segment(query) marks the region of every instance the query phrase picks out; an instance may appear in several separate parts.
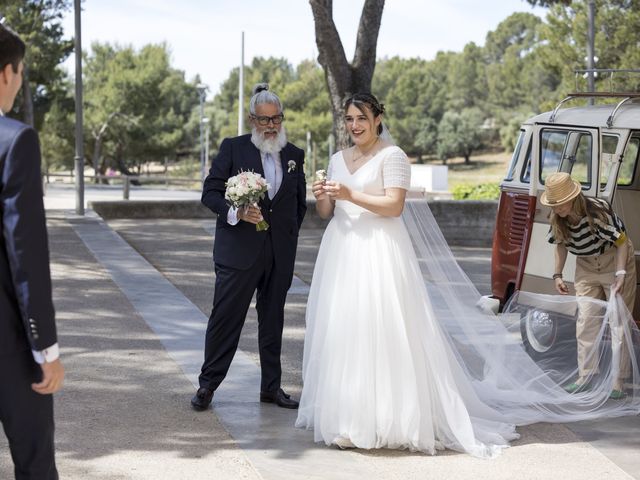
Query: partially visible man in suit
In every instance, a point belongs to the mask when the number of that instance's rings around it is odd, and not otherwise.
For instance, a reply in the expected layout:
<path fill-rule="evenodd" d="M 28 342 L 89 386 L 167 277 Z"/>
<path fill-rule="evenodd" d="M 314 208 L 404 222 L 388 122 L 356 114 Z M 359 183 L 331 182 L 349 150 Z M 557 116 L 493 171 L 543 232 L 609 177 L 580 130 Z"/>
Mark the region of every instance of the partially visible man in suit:
<path fill-rule="evenodd" d="M 200 388 L 190 402 L 195 410 L 207 409 L 216 390 L 226 375 L 238 345 L 242 328 L 253 294 L 257 291 L 258 334 L 261 371 L 260 401 L 276 404 L 285 408 L 298 408 L 298 403 L 281 389 L 281 364 L 280 359 L 286 295 L 292 281 L 299 229 L 306 211 L 306 187 L 304 173 L 304 151 L 287 142 L 283 125 L 284 116 L 280 99 L 262 83 L 255 87 L 250 103 L 251 134 L 223 140 L 203 187 L 202 203 L 217 214 L 214 248 L 214 258 L 216 278 L 213 306 L 206 333 L 204 361 L 199 379 Z M 237 209 L 230 207 L 225 198 L 225 183 L 232 176 L 248 170 L 260 173 L 270 185 L 268 195 L 255 207 Z M 266 231 L 257 231 L 255 225 L 264 218 L 270 226 Z"/>
<path fill-rule="evenodd" d="M 8 439 L 17 479 L 58 480 L 54 456 L 54 426 L 52 394 L 61 388 L 64 370 L 59 357 L 51 287 L 47 235 L 43 202 L 38 135 L 31 127 L 3 116 L 12 109 L 15 97 L 21 86 L 25 45 L 13 31 L 0 24 L 0 312 L 0 420 Z"/>

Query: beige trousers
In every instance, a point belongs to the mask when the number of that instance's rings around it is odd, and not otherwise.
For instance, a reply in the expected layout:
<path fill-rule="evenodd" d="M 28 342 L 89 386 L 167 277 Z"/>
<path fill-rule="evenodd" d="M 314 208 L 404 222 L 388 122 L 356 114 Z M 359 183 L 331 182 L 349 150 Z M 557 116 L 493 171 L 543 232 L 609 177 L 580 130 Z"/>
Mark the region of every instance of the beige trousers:
<path fill-rule="evenodd" d="M 610 287 L 614 280 L 616 268 L 616 248 L 612 247 L 600 255 L 586 257 L 578 256 L 576 260 L 575 290 L 577 296 L 586 296 L 602 300 L 608 300 L 610 295 Z M 598 353 L 593 348 L 602 324 L 597 318 L 604 313 L 599 309 L 593 312 L 591 307 L 582 305 L 580 310 L 576 326 L 579 377 L 588 377 L 598 371 Z M 636 293 L 636 274 L 634 248 L 630 240 L 623 246 L 617 248 L 627 248 L 626 278 L 620 292 L 628 309 L 633 312 Z M 612 341 L 618 342 L 621 346 L 620 365 L 620 374 L 617 384 L 630 375 L 630 361 L 628 349 L 624 345 L 623 332 L 612 332 Z"/>

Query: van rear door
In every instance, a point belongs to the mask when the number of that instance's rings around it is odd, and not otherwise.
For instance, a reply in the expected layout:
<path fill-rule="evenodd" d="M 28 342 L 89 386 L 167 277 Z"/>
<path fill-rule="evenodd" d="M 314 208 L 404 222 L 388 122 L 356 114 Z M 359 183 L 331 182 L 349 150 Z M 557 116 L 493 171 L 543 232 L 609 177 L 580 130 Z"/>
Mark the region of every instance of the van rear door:
<path fill-rule="evenodd" d="M 571 174 L 573 178 L 581 183 L 583 195 L 596 196 L 599 188 L 598 173 L 598 163 L 600 139 L 599 129 L 577 126 L 540 123 L 533 126 L 533 146 L 529 171 L 530 177 L 530 195 L 536 197 L 536 207 L 526 252 L 522 252 L 526 257 L 521 277 L 520 290 L 547 293 L 556 293 L 551 279 L 554 272 L 554 246 L 547 241 L 550 208 L 539 203 L 539 199 L 544 189 L 544 182 L 547 176 L 554 172 L 563 171 Z M 573 283 L 575 272 L 575 257 L 569 254 L 563 274 L 566 282 Z"/>

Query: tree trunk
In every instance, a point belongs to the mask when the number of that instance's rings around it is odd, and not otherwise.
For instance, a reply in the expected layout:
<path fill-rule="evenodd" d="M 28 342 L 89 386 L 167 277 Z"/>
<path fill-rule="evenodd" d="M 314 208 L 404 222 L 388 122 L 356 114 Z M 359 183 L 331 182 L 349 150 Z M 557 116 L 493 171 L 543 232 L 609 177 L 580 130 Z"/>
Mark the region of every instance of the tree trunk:
<path fill-rule="evenodd" d="M 102 162 L 101 154 L 102 146 L 102 135 L 99 134 L 94 136 L 95 141 L 94 146 L 94 150 L 92 160 L 92 164 L 94 171 L 95 178 L 94 179 L 94 183 L 97 184 L 102 183 L 106 184 L 109 182 L 105 179 L 99 179 L 98 176 L 104 175 L 103 168 L 104 162 Z"/>
<path fill-rule="evenodd" d="M 343 104 L 349 95 L 359 92 L 370 92 L 372 79 L 376 62 L 376 49 L 378 36 L 384 4 L 384 0 L 365 0 L 358 29 L 356 47 L 352 65 L 347 60 L 341 40 L 332 17 L 332 0 L 309 0 L 313 12 L 318 52 L 318 61 L 323 68 L 332 106 L 334 129 L 336 136 L 336 145 L 338 149 L 343 149 L 349 146 L 349 137 L 343 121 Z"/>
<path fill-rule="evenodd" d="M 109 114 L 105 122 L 101 126 L 97 133 L 93 130 L 93 134 L 95 141 L 92 162 L 95 174 L 98 175 L 98 169 L 101 169 L 100 175 L 104 175 L 105 167 L 101 157 L 103 138 L 106 133 L 112 119 L 118 116 L 123 116 L 117 111 Z M 108 184 L 108 180 L 103 179 L 102 183 Z M 96 177 L 94 184 L 95 183 L 100 183 Z"/>
<path fill-rule="evenodd" d="M 24 64 L 23 74 L 22 93 L 22 116 L 23 122 L 33 127 L 34 125 L 34 110 L 32 93 L 31 86 L 29 80 L 29 70 L 28 65 Z"/>

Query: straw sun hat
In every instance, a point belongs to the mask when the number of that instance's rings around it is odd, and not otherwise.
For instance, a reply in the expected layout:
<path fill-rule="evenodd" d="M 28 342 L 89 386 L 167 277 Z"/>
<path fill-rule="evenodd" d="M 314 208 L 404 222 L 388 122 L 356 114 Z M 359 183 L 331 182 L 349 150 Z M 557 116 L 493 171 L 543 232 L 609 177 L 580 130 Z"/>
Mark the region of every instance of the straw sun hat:
<path fill-rule="evenodd" d="M 557 206 L 571 201 L 581 193 L 581 184 L 571 178 L 570 174 L 563 172 L 557 172 L 548 176 L 545 181 L 545 192 L 543 192 L 540 198 L 540 203 L 546 206 Z"/>

